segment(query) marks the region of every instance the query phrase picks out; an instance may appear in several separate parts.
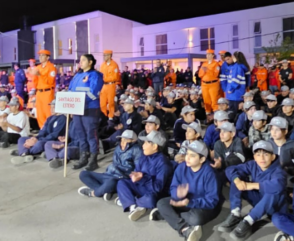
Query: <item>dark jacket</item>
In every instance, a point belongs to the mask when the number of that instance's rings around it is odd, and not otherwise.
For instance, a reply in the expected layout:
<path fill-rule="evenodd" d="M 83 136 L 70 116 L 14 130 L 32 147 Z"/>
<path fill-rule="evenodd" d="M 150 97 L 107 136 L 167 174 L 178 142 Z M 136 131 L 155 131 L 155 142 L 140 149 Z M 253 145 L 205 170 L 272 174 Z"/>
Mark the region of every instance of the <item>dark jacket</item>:
<path fill-rule="evenodd" d="M 164 82 L 165 72 L 165 71 L 162 65 L 157 69 L 157 72 L 152 73 L 151 77 L 154 84 L 155 83 L 162 83 Z"/>
<path fill-rule="evenodd" d="M 123 130 L 132 130 L 138 135 L 142 129 L 142 116 L 138 113 L 135 111 L 134 111 L 130 114 L 126 112 L 122 114 L 121 118 L 121 122 L 123 125 Z"/>
<path fill-rule="evenodd" d="M 252 123 L 247 117 L 246 113 L 244 112 L 240 114 L 236 123 L 237 138 L 238 137 L 244 139 L 246 137 L 248 137 L 249 129 L 251 127 Z"/>
<path fill-rule="evenodd" d="M 4 75 L 2 75 L 1 78 L 1 84 L 4 85 L 8 85 L 9 81 L 8 75 L 6 74 Z"/>
<path fill-rule="evenodd" d="M 60 136 L 64 136 L 65 134 L 66 120 L 66 116 L 64 115 L 52 115 L 54 116 L 50 116 L 46 121 L 43 127 L 39 132 L 38 136 L 36 138 L 40 141 L 51 141 L 58 140 L 56 139 Z"/>

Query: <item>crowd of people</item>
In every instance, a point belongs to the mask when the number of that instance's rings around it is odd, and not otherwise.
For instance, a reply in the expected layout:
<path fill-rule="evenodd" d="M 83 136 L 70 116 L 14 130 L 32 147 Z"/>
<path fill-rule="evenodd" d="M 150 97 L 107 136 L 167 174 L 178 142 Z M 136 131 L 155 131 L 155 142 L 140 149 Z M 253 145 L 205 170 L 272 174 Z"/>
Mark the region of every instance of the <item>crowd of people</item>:
<path fill-rule="evenodd" d="M 0 144 L 3 149 L 17 143 L 17 149 L 11 151 L 11 162 L 15 165 L 33 162 L 40 153 L 48 160 L 50 167 L 55 169 L 64 166 L 66 116 L 55 112 L 55 94 L 59 91 L 84 92 L 86 97 L 84 116 L 71 116 L 66 162 L 77 160 L 73 165 L 73 169 L 83 169 L 80 173 L 80 181 L 86 185 L 78 189 L 79 195 L 101 198 L 109 202 L 116 193 L 115 203 L 129 213 L 128 218 L 132 221 L 138 220 L 150 209 L 149 219 L 155 221 L 164 220 L 183 237 L 189 241 L 200 240 L 202 233 L 202 226 L 216 218 L 221 211 L 224 200 L 222 190 L 226 185 L 230 190 L 229 198 L 231 213 L 218 227 L 219 232 L 228 232 L 234 240 L 244 240 L 251 235 L 253 225 L 266 215 L 281 232 L 276 235 L 275 240 L 294 240 L 294 215 L 290 214 L 289 204 L 293 203 L 294 165 L 294 84 L 293 73 L 286 60 L 282 61 L 282 69 L 277 66 L 268 70 L 259 64 L 251 71 L 243 52 L 230 53 L 225 51 L 220 52 L 220 61 L 216 60 L 214 50 L 208 49 L 207 54 L 207 61 L 202 64 L 193 76 L 191 69 L 176 71 L 169 66 L 165 69 L 160 60 L 156 60 L 156 66 L 152 71 L 140 69 L 129 72 L 127 67 L 120 73 L 118 65 L 112 58 L 112 50 L 104 50 L 104 60 L 99 71 L 95 69 L 96 61 L 92 54 L 85 54 L 81 56 L 78 70 L 64 86 L 65 79 L 60 86 L 60 77 L 50 59 L 51 52 L 43 49 L 39 53 L 40 65 L 35 66 L 36 60 L 30 59 L 30 68 L 25 71 L 15 64 L 15 75 L 13 86 L 7 82 L 6 73 L 2 74 L 5 83 L 0 86 Z M 109 150 L 113 150 L 113 160 L 104 173 L 94 172 L 98 167 L 99 155 Z M 248 201 L 252 206 L 251 211 L 242 217 L 242 200 Z"/>

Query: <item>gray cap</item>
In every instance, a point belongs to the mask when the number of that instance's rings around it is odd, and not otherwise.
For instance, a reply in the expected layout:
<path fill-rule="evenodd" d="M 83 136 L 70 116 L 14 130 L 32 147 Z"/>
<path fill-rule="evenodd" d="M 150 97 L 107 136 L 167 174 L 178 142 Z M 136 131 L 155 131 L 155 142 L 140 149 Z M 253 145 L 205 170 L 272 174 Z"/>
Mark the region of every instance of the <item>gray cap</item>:
<path fill-rule="evenodd" d="M 261 149 L 271 153 L 274 153 L 273 147 L 271 143 L 267 141 L 262 140 L 257 142 L 253 145 L 253 152 L 257 151 L 255 150 Z"/>
<path fill-rule="evenodd" d="M 10 93 L 16 93 L 16 90 L 14 89 L 12 89 Z"/>
<path fill-rule="evenodd" d="M 205 157 L 209 156 L 208 155 L 208 150 L 206 145 L 202 142 L 195 140 L 197 141 L 194 141 L 190 144 L 187 146 L 187 149 L 191 151 L 201 155 Z"/>
<path fill-rule="evenodd" d="M 294 106 L 294 100 L 290 98 L 286 98 L 282 101 L 281 106 Z"/>
<path fill-rule="evenodd" d="M 217 102 L 217 104 L 229 104 L 228 100 L 224 98 L 219 98 Z"/>
<path fill-rule="evenodd" d="M 252 101 L 246 101 L 244 104 L 243 108 L 246 110 L 249 110 L 252 106 L 256 106 L 256 104 Z"/>
<path fill-rule="evenodd" d="M 277 99 L 275 95 L 271 94 L 267 96 L 266 99 L 266 100 L 277 101 Z"/>
<path fill-rule="evenodd" d="M 142 136 L 138 138 L 143 141 L 148 141 L 158 145 L 159 146 L 164 146 L 164 145 L 166 142 L 166 138 L 158 131 L 152 130 L 154 131 L 152 131 L 146 136 Z"/>
<path fill-rule="evenodd" d="M 172 89 L 170 88 L 172 87 L 168 86 L 163 89 L 166 91 L 170 91 Z"/>
<path fill-rule="evenodd" d="M 124 104 L 129 104 L 134 105 L 134 101 L 132 99 L 128 98 L 124 101 Z"/>
<path fill-rule="evenodd" d="M 175 98 L 176 96 L 174 92 L 170 92 L 167 96 L 169 98 Z"/>
<path fill-rule="evenodd" d="M 123 100 L 123 101 L 127 99 L 129 97 L 127 95 L 123 94 L 122 94 L 119 99 L 119 100 Z"/>
<path fill-rule="evenodd" d="M 35 95 L 35 91 L 33 90 L 32 89 L 29 93 L 29 95 Z"/>
<path fill-rule="evenodd" d="M 229 117 L 227 112 L 225 111 L 220 110 L 220 111 L 215 112 L 214 115 L 214 120 L 221 121 L 225 120 L 229 120 Z"/>
<path fill-rule="evenodd" d="M 236 129 L 233 123 L 227 122 L 223 122 L 225 123 L 221 123 L 223 124 L 217 129 L 222 130 L 229 132 L 236 132 Z"/>
<path fill-rule="evenodd" d="M 150 85 L 147 89 L 147 91 L 154 91 L 154 90 Z"/>
<path fill-rule="evenodd" d="M 181 125 L 183 126 L 181 127 L 185 130 L 187 130 L 188 127 L 194 129 L 197 133 L 201 134 L 201 132 L 202 130 L 200 125 L 196 122 L 193 122 L 188 125 L 186 124 Z"/>
<path fill-rule="evenodd" d="M 247 92 L 242 96 L 245 97 L 253 97 L 255 95 L 251 92 Z"/>
<path fill-rule="evenodd" d="M 252 116 L 252 119 L 258 121 L 263 120 L 267 120 L 267 116 L 265 112 L 262 110 L 257 110 L 257 112 L 256 110 Z"/>
<path fill-rule="evenodd" d="M 55 105 L 56 101 L 55 98 L 54 101 L 53 99 L 49 105 Z"/>
<path fill-rule="evenodd" d="M 136 90 L 132 89 L 131 88 L 130 93 L 135 93 L 135 91 Z"/>
<path fill-rule="evenodd" d="M 6 96 L 1 96 L 0 99 L 0 101 L 4 101 L 8 103 L 9 101 L 8 97 Z"/>
<path fill-rule="evenodd" d="M 197 109 L 192 108 L 190 105 L 186 105 L 188 106 L 183 107 L 181 113 L 181 115 L 191 112 L 193 112 Z"/>
<path fill-rule="evenodd" d="M 116 138 L 122 138 L 131 139 L 136 141 L 138 138 L 136 133 L 132 130 L 125 130 L 122 134 L 121 136 L 117 136 Z"/>
<path fill-rule="evenodd" d="M 285 85 L 281 87 L 281 91 L 289 91 L 289 87 Z"/>
<path fill-rule="evenodd" d="M 7 105 L 12 106 L 20 105 L 18 98 L 12 98 L 9 103 L 9 104 Z"/>
<path fill-rule="evenodd" d="M 144 121 L 142 121 L 142 124 L 151 123 L 155 123 L 156 125 L 160 125 L 160 121 L 159 118 L 153 115 L 151 115 Z"/>
<path fill-rule="evenodd" d="M 285 59 L 281 61 L 283 62 L 281 63 L 287 63 L 289 62 Z"/>
<path fill-rule="evenodd" d="M 269 126 L 275 126 L 281 129 L 288 129 L 288 123 L 286 119 L 282 117 L 274 117 L 274 119 L 273 117 L 268 125 Z"/>
<path fill-rule="evenodd" d="M 270 91 L 266 90 L 265 90 L 261 92 L 261 96 L 266 96 L 271 94 Z"/>
<path fill-rule="evenodd" d="M 198 95 L 198 91 L 194 90 L 191 90 L 189 91 L 190 95 Z"/>
<path fill-rule="evenodd" d="M 153 99 L 146 99 L 148 100 L 144 100 L 144 102 L 154 107 L 156 106 L 156 101 Z"/>
<path fill-rule="evenodd" d="M 290 94 L 291 92 L 293 95 L 294 91 L 294 88 L 291 88 L 290 90 Z"/>

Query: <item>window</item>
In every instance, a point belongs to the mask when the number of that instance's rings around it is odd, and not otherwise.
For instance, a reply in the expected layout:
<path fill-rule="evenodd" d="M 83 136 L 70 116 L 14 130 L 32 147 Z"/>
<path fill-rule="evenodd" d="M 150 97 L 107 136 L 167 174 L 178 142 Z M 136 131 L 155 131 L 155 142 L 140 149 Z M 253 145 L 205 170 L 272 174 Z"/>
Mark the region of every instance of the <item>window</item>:
<path fill-rule="evenodd" d="M 156 38 L 156 54 L 158 55 L 162 54 L 166 54 L 168 53 L 167 42 L 167 34 L 162 34 L 164 35 L 157 35 Z"/>
<path fill-rule="evenodd" d="M 233 25 L 233 27 L 232 32 L 233 30 L 232 39 L 232 48 L 234 49 L 238 49 L 239 47 L 238 31 L 238 25 Z"/>
<path fill-rule="evenodd" d="M 292 18 L 287 18 L 283 19 L 283 39 L 285 40 L 286 38 L 290 38 L 290 39 L 294 44 L 294 17 L 290 17 Z"/>
<path fill-rule="evenodd" d="M 208 49 L 215 49 L 215 37 L 214 28 L 208 28 L 206 29 L 200 29 L 200 50 L 202 51 L 206 51 Z"/>
<path fill-rule="evenodd" d="M 140 48 L 140 52 L 141 56 L 144 56 L 144 37 L 141 37 L 140 40 L 139 44 Z"/>
<path fill-rule="evenodd" d="M 72 54 L 72 39 L 69 39 L 68 42 L 68 54 Z"/>
<path fill-rule="evenodd" d="M 62 54 L 62 40 L 59 40 L 58 43 L 58 55 L 61 56 Z"/>
<path fill-rule="evenodd" d="M 262 39 L 261 34 L 262 32 L 261 27 L 261 23 L 259 22 L 255 22 L 254 25 L 254 46 L 257 47 L 261 47 L 262 45 Z"/>

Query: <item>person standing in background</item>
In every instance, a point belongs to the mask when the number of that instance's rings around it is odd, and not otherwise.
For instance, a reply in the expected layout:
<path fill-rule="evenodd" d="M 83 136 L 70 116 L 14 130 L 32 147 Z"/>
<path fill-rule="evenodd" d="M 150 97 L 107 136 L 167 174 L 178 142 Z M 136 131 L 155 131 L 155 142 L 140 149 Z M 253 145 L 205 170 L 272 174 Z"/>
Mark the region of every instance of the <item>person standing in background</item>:
<path fill-rule="evenodd" d="M 14 81 L 17 93 L 23 100 L 24 98 L 24 87 L 26 79 L 26 78 L 24 70 L 20 69 L 20 65 L 17 63 L 14 64 L 15 74 L 15 79 Z"/>

